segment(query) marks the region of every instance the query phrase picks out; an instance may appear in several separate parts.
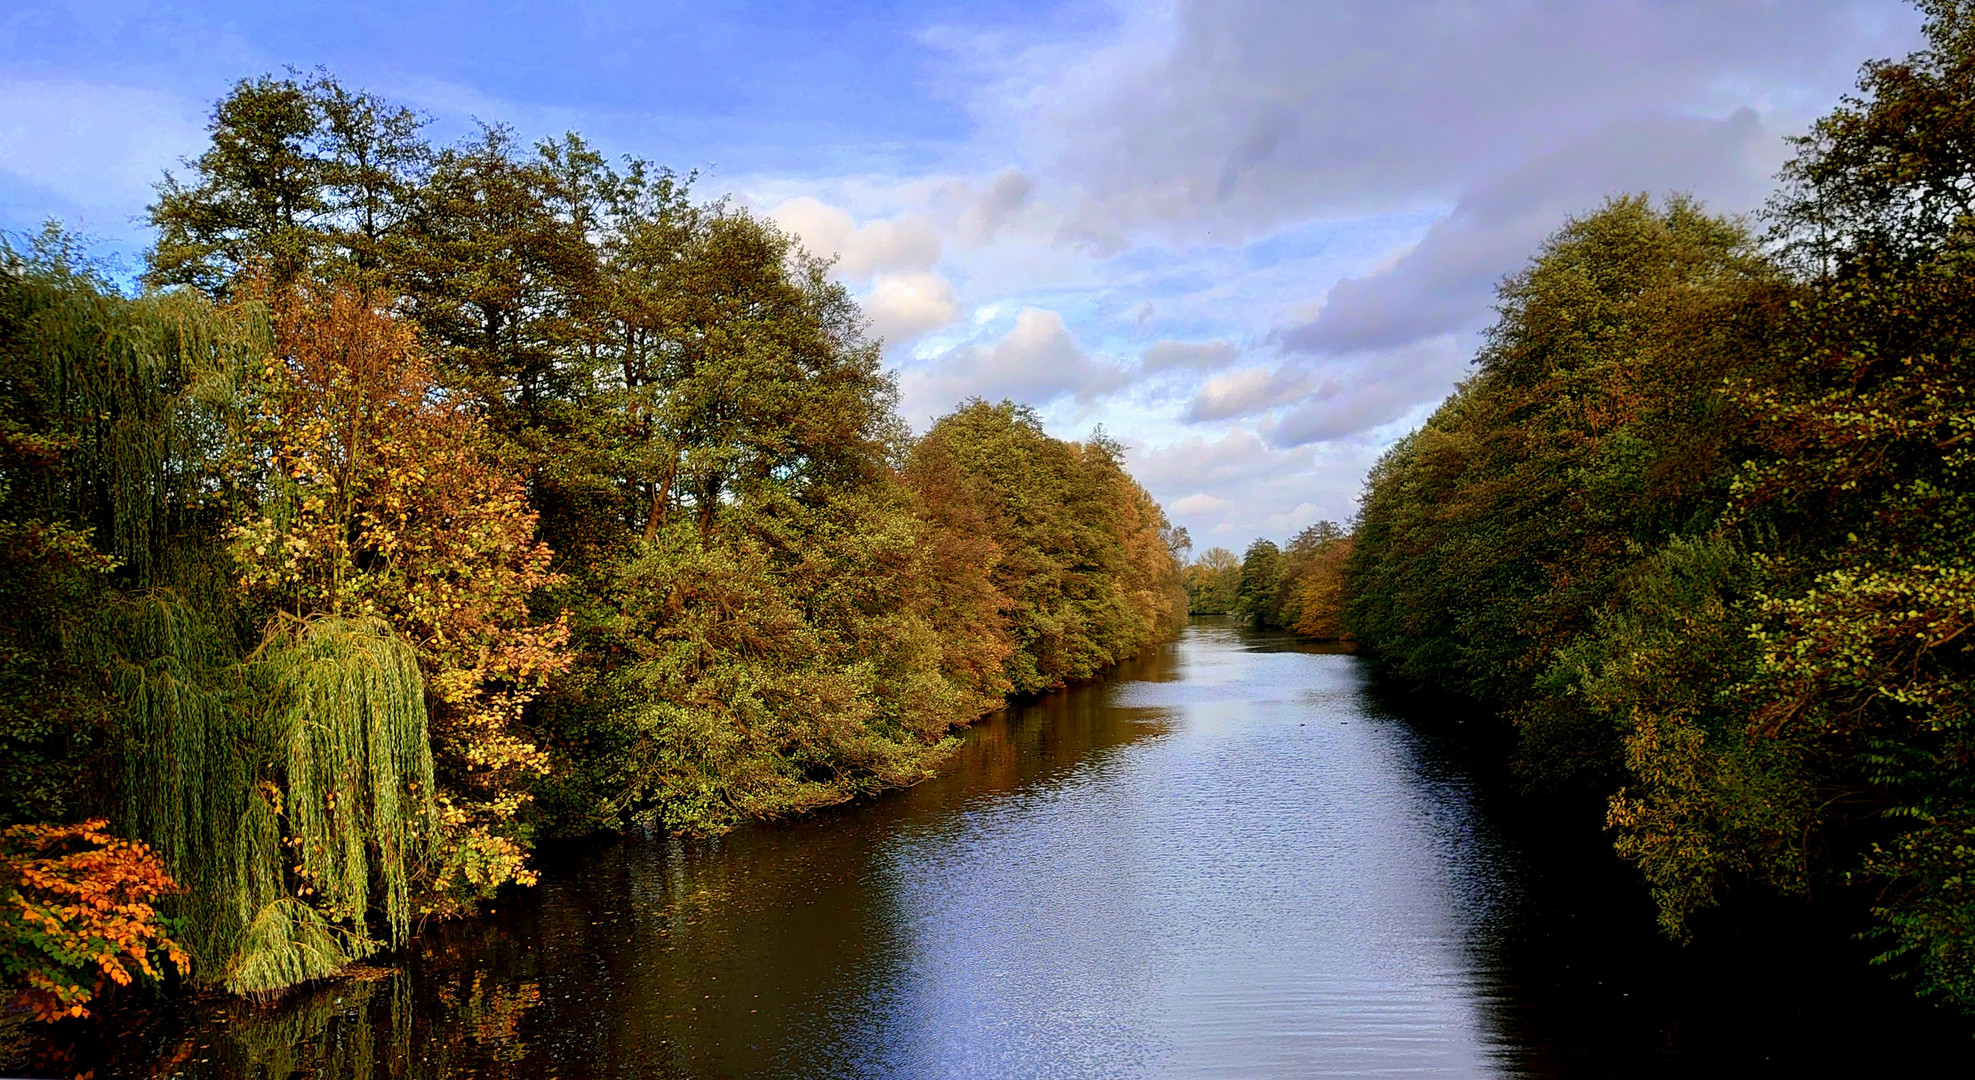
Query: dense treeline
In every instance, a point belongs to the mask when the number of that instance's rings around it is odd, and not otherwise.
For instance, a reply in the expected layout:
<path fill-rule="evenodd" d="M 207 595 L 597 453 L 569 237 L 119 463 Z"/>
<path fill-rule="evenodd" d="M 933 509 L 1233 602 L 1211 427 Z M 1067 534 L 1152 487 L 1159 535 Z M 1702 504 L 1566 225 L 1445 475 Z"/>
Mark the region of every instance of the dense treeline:
<path fill-rule="evenodd" d="M 1975 378 L 1975 139 L 1975 4 L 1932 0 L 1924 52 L 1866 67 L 1858 92 L 1799 140 L 1760 237 L 1685 200 L 1619 199 L 1562 230 L 1501 291 L 1501 313 L 1470 379 L 1371 474 L 1347 567 L 1349 624 L 1399 677 L 1493 702 L 1519 726 L 1523 767 L 1538 785 L 1602 794 L 1619 850 L 1645 873 L 1669 933 L 1685 935 L 1693 914 L 1739 883 L 1799 892 L 1850 883 L 1870 893 L 1884 960 L 1913 975 L 1922 990 L 1975 1005 L 1975 651 L 1975 541 L 1970 464 Z"/>
<path fill-rule="evenodd" d="M 1322 521 L 1299 532 L 1285 548 L 1263 538 L 1253 542 L 1239 560 L 1226 548 L 1213 547 L 1185 567 L 1184 579 L 1192 614 L 1227 614 L 1258 627 L 1291 630 L 1302 635 L 1325 640 L 1349 640 L 1351 635 L 1343 620 L 1345 596 L 1345 568 L 1354 542 L 1352 535 L 1332 521 Z"/>
<path fill-rule="evenodd" d="M 215 110 L 208 150 L 160 187 L 144 292 L 111 286 L 58 231 L 5 253 L 0 282 L 0 602 L 0 824 L 5 824 L 0 966 L 42 1017 L 79 1011 L 104 982 L 157 976 L 169 955 L 196 980 L 259 994 L 325 975 L 531 874 L 527 855 L 539 836 L 646 824 L 696 835 L 924 779 L 954 744 L 950 731 L 1007 699 L 1091 676 L 1184 620 L 1177 531 L 1124 469 L 1116 443 L 1054 440 L 1025 407 L 972 401 L 914 440 L 894 414 L 895 391 L 855 302 L 787 234 L 730 204 L 692 202 L 689 179 L 635 160 L 612 166 L 573 136 L 526 149 L 498 127 L 451 148 L 428 143 L 420 116 L 320 76 L 243 81 Z M 114 925 L 71 902 L 78 894 L 115 897 Z"/>

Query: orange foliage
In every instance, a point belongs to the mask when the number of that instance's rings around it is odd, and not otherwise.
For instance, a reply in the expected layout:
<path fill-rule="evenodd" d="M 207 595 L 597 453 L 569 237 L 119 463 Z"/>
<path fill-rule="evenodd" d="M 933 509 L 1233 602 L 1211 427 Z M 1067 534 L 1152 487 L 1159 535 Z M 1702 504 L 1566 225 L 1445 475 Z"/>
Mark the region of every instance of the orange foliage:
<path fill-rule="evenodd" d="M 103 818 L 72 825 L 20 825 L 0 833 L 0 968 L 17 984 L 16 1001 L 40 1021 L 89 1015 L 86 1006 L 107 980 L 118 985 L 162 978 L 158 958 L 183 972 L 190 964 L 187 956 L 167 935 L 152 901 L 179 888 L 147 845 L 106 834 Z"/>
<path fill-rule="evenodd" d="M 557 582 L 522 484 L 486 451 L 483 422 L 466 404 L 440 390 L 412 327 L 392 315 L 384 298 L 343 288 L 299 287 L 259 296 L 269 309 L 276 347 L 264 368 L 256 422 L 271 496 L 251 519 L 236 524 L 232 540 L 244 580 L 298 615 L 325 612 L 382 617 L 415 645 L 426 678 L 448 861 L 436 870 L 438 891 L 488 892 L 505 880 L 534 881 L 512 827 L 532 779 L 547 772 L 549 758 L 521 731 L 521 712 L 550 675 L 568 666 L 566 621 L 536 622 L 527 607 L 531 594 Z"/>
<path fill-rule="evenodd" d="M 1343 614 L 1346 599 L 1345 568 L 1353 546 L 1353 538 L 1346 536 L 1331 542 L 1309 557 L 1295 586 L 1300 615 L 1292 628 L 1298 634 L 1323 640 L 1350 640 L 1351 635 L 1345 626 Z"/>

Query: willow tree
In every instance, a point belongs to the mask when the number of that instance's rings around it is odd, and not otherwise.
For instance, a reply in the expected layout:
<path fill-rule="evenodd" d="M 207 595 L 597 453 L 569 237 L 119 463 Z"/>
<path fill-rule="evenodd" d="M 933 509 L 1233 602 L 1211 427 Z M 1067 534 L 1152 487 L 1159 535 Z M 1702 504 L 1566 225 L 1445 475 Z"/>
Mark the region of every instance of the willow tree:
<path fill-rule="evenodd" d="M 205 466 L 224 453 L 228 429 L 225 406 L 235 372 L 266 340 L 255 328 L 226 317 L 193 296 L 153 296 L 127 301 L 81 263 L 73 243 L 51 232 L 26 252 L 0 252 L 0 515 L 7 539 L 0 588 L 15 615 L 0 630 L 0 707 L 7 753 L 0 753 L 10 817 L 26 820 L 70 819 L 100 797 L 115 727 L 90 644 L 105 609 L 119 592 L 202 583 L 197 537 L 209 535 L 222 492 Z"/>
<path fill-rule="evenodd" d="M 548 770 L 547 758 L 521 727 L 522 712 L 548 677 L 566 666 L 564 621 L 535 619 L 528 605 L 536 591 L 557 584 L 519 481 L 493 461 L 483 423 L 454 395 L 441 392 L 413 328 L 390 312 L 385 297 L 340 286 L 299 286 L 249 290 L 272 322 L 274 347 L 249 385 L 243 428 L 251 453 L 239 475 L 257 496 L 228 523 L 228 545 L 240 583 L 262 604 L 300 618 L 325 615 L 384 621 L 411 645 L 421 670 L 439 770 L 437 804 L 446 843 L 428 872 L 426 911 L 451 911 L 511 880 L 531 882 L 522 812 L 530 800 L 529 784 Z"/>
<path fill-rule="evenodd" d="M 62 259 L 58 243 L 42 253 L 12 257 L 0 277 L 8 347 L 5 519 L 18 533 L 43 540 L 26 558 L 23 590 L 49 598 L 57 617 L 47 626 L 12 630 L 37 672 L 62 671 L 61 692 L 86 704 L 100 721 L 95 752 L 9 756 L 8 765 L 46 786 L 36 766 L 52 757 L 68 767 L 79 809 L 108 808 L 124 832 L 149 842 L 187 892 L 178 902 L 197 977 L 243 992 L 266 992 L 321 975 L 410 933 L 413 894 L 432 866 L 437 821 L 423 679 L 411 643 L 377 620 L 293 612 L 272 622 L 240 593 L 224 548 L 224 526 L 257 492 L 237 481 L 239 462 L 267 456 L 245 439 L 241 395 L 275 342 L 260 311 L 217 308 L 190 292 L 127 298 Z M 39 730 L 12 728 L 8 737 L 34 751 L 49 750 Z"/>
<path fill-rule="evenodd" d="M 126 713 L 121 809 L 126 828 L 155 845 L 187 893 L 181 901 L 185 939 L 195 959 L 195 975 L 239 993 L 267 993 L 328 974 L 385 946 L 408 940 L 418 876 L 433 857 L 437 818 L 422 681 L 412 649 L 386 625 L 373 620 L 319 619 L 282 626 L 244 660 L 215 636 L 198 611 L 170 594 L 154 593 L 123 602 L 109 628 L 107 675 Z"/>

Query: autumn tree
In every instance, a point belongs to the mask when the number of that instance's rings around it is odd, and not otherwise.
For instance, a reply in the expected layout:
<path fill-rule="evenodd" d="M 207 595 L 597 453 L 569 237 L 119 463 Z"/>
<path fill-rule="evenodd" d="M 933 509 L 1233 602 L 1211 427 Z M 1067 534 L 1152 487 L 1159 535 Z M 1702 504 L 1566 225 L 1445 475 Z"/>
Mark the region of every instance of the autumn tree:
<path fill-rule="evenodd" d="M 320 613 L 382 619 L 414 644 L 427 685 L 448 859 L 434 882 L 436 890 L 487 893 L 507 879 L 527 881 L 521 815 L 532 780 L 547 771 L 547 759 L 520 727 L 522 711 L 548 678 L 566 666 L 564 623 L 534 619 L 527 604 L 536 591 L 556 583 L 520 483 L 490 458 L 482 425 L 457 398 L 438 391 L 413 329 L 387 311 L 381 297 L 338 286 L 259 286 L 248 294 L 267 309 L 275 344 L 253 388 L 247 461 L 258 497 L 230 533 L 242 584 L 298 619 Z"/>
<path fill-rule="evenodd" d="M 1857 92 L 1801 139 L 1770 213 L 1782 249 L 1807 277 L 1807 293 L 1795 308 L 1792 362 L 1777 383 L 1742 389 L 1769 452 L 1737 478 L 1737 515 L 1787 537 L 1769 553 L 1756 599 L 1758 657 L 1749 685 L 1750 730 L 1785 751 L 1831 761 L 1827 782 L 1840 799 L 1826 829 L 1864 849 L 1862 867 L 1880 887 L 1876 908 L 1888 959 L 1917 973 L 1922 989 L 1975 1005 L 1975 800 L 1968 781 L 1975 758 L 1969 703 L 1975 699 L 1975 646 L 1965 632 L 1975 621 L 1975 502 L 1969 434 L 1975 427 L 1975 271 L 1975 233 L 1970 233 L 1975 161 L 1968 134 L 1975 109 L 1975 6 L 1960 0 L 1926 0 L 1926 47 L 1904 59 L 1866 64 Z M 1870 814 L 1854 831 L 1845 820 Z"/>
<path fill-rule="evenodd" d="M 1047 436 L 1033 410 L 1006 401 L 995 406 L 975 399 L 941 420 L 914 446 L 906 472 L 921 485 L 942 484 L 942 498 L 961 504 L 999 550 L 989 578 L 1005 600 L 1012 650 L 1006 662 L 1006 679 L 1016 692 L 1033 692 L 1087 677 L 1183 624 L 1186 607 L 1180 567 L 1166 518 L 1122 468 L 1123 447 L 1101 437 L 1079 445 Z"/>
<path fill-rule="evenodd" d="M 0 975 L 18 986 L 14 1000 L 39 1022 L 91 1015 L 88 1007 L 109 985 L 158 984 L 169 971 L 187 972 L 191 959 L 169 936 L 157 901 L 179 889 L 147 846 L 108 834 L 106 819 L 92 819 L 76 825 L 14 825 L 0 832 Z"/>

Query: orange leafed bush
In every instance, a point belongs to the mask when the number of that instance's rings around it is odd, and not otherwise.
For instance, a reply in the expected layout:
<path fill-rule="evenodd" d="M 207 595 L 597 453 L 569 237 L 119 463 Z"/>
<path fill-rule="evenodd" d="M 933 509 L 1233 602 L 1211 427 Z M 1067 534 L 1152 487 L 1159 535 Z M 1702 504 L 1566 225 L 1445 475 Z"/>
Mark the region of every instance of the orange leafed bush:
<path fill-rule="evenodd" d="M 107 981 L 120 985 L 162 978 L 161 962 L 185 971 L 190 960 L 168 936 L 153 901 L 179 888 L 147 845 L 109 835 L 103 818 L 72 825 L 20 825 L 0 832 L 0 968 L 16 991 L 15 1002 L 41 1021 L 89 1015 L 86 1005 Z"/>

